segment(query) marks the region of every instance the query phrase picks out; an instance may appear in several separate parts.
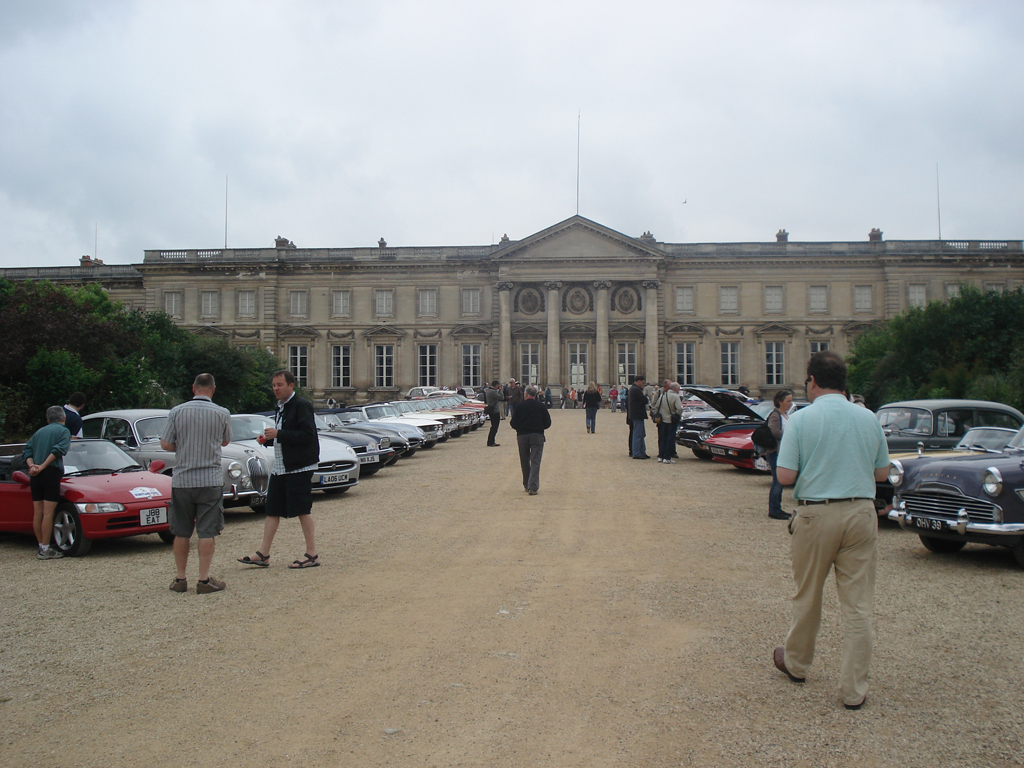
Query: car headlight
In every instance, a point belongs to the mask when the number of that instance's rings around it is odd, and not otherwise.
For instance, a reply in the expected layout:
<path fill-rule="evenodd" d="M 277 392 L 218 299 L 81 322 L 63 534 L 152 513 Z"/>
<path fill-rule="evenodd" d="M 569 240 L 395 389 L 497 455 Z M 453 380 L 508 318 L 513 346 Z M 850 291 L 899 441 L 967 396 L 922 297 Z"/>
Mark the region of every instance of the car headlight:
<path fill-rule="evenodd" d="M 982 487 L 985 493 L 993 497 L 997 496 L 1001 493 L 1003 481 L 1001 474 L 997 468 L 993 467 L 988 467 L 982 482 Z"/>
<path fill-rule="evenodd" d="M 893 460 L 890 465 L 888 475 L 888 481 L 894 488 L 900 486 L 902 483 L 905 475 L 905 471 L 900 461 L 898 460 Z"/>
<path fill-rule="evenodd" d="M 126 511 L 124 505 L 120 503 L 76 503 L 75 505 L 80 513 L 113 513 Z"/>
<path fill-rule="evenodd" d="M 229 477 L 234 480 L 237 480 L 242 477 L 244 472 L 242 466 L 236 461 L 231 461 L 226 471 Z"/>
<path fill-rule="evenodd" d="M 699 438 L 701 442 L 705 441 L 710 438 L 712 434 L 710 430 L 699 433 Z"/>
<path fill-rule="evenodd" d="M 382 437 L 380 441 L 379 446 L 382 450 L 390 447 L 391 441 L 389 437 Z"/>

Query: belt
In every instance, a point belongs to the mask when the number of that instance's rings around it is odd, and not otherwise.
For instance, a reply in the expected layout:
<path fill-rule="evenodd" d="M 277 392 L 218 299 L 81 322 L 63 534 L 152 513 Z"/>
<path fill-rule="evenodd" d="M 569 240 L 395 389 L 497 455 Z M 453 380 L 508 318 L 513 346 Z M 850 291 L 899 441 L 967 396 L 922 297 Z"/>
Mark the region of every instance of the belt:
<path fill-rule="evenodd" d="M 812 500 L 797 500 L 797 504 L 801 506 L 814 505 L 827 505 L 836 503 L 857 501 L 858 500 L 870 500 L 865 497 L 848 497 L 846 498 Z"/>

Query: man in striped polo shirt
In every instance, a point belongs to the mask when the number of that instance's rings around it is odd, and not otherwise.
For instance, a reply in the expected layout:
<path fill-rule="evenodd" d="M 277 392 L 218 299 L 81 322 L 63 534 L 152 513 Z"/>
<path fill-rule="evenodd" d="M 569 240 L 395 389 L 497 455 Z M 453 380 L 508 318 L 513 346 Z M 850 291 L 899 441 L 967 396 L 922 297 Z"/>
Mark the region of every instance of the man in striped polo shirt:
<path fill-rule="evenodd" d="M 193 386 L 194 399 L 170 409 L 161 440 L 162 449 L 176 453 L 176 463 L 172 479 L 172 494 L 169 516 L 170 531 L 175 537 L 173 548 L 177 574 L 170 587 L 172 591 L 183 593 L 187 591 L 186 569 L 189 555 L 190 540 L 194 530 L 198 536 L 199 570 L 198 594 L 217 592 L 225 588 L 225 582 L 210 577 L 209 573 L 215 548 L 215 537 L 224 529 L 222 447 L 228 445 L 231 439 L 230 415 L 227 409 L 213 404 L 211 399 L 215 391 L 214 377 L 206 372 L 196 376 Z"/>

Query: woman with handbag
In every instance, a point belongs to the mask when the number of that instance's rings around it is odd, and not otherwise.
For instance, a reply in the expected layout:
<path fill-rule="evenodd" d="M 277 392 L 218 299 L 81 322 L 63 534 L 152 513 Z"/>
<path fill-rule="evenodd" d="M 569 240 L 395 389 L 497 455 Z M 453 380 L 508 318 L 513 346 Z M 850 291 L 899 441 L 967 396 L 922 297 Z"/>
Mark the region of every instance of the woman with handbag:
<path fill-rule="evenodd" d="M 788 390 L 780 390 L 774 396 L 773 400 L 774 408 L 768 416 L 766 423 L 776 441 L 774 448 L 769 449 L 765 456 L 771 468 L 773 481 L 769 494 L 769 518 L 774 519 L 789 520 L 791 515 L 783 511 L 781 504 L 783 491 L 783 487 L 777 477 L 777 463 L 779 447 L 788 417 L 788 413 L 793 403 L 793 393 Z"/>

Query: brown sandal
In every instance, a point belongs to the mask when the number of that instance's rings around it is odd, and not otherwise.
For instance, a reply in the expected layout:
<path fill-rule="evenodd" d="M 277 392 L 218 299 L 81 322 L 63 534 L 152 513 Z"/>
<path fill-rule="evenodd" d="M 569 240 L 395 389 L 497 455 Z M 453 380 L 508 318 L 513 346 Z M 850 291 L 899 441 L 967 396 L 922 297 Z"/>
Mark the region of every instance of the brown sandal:
<path fill-rule="evenodd" d="M 241 563 L 248 565 L 252 565 L 260 567 L 269 567 L 269 556 L 262 553 L 257 550 L 256 553 L 257 558 L 251 558 L 249 555 L 236 559 Z"/>

